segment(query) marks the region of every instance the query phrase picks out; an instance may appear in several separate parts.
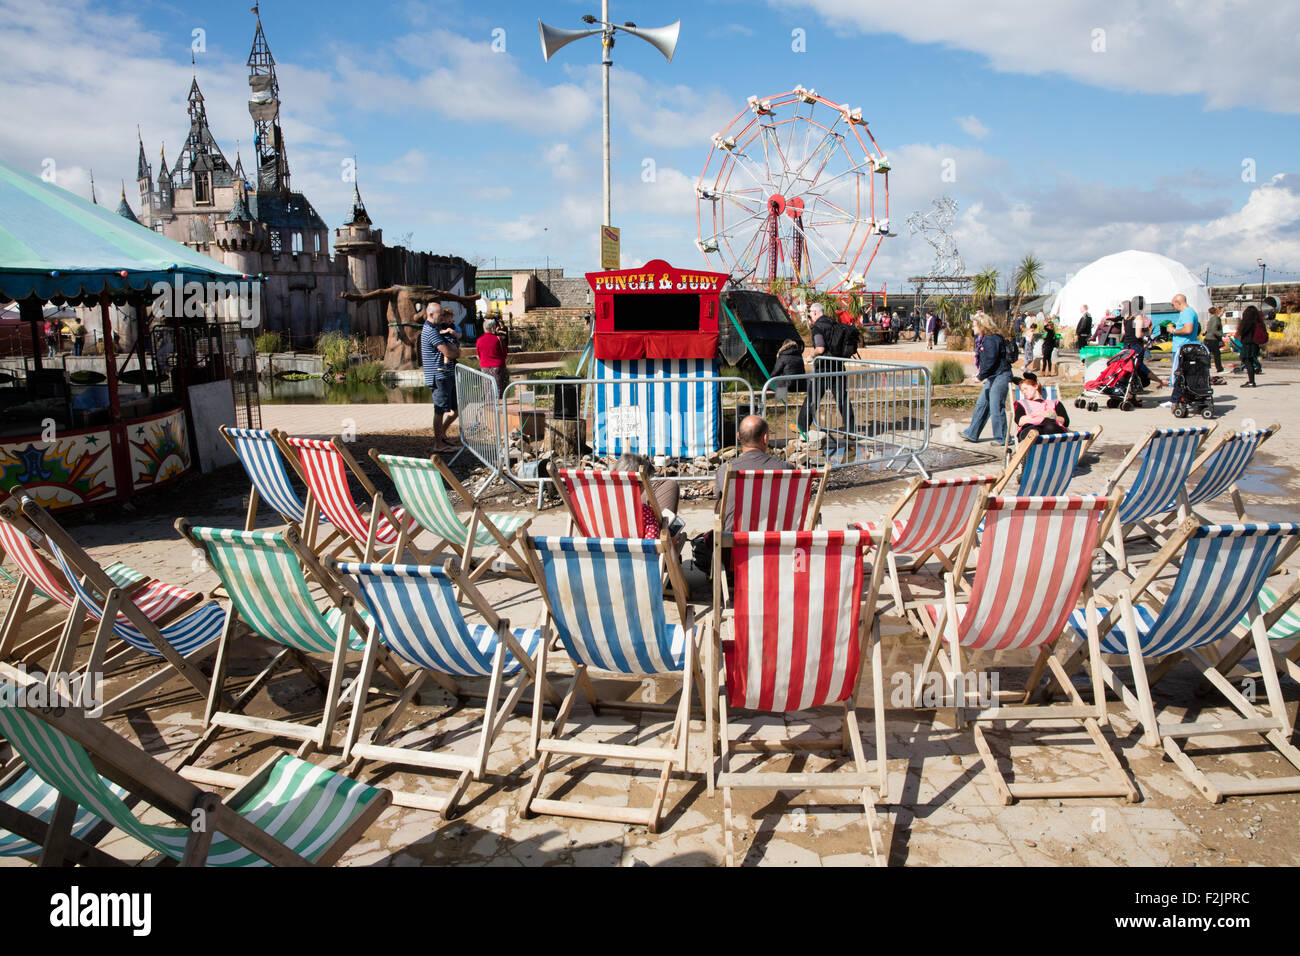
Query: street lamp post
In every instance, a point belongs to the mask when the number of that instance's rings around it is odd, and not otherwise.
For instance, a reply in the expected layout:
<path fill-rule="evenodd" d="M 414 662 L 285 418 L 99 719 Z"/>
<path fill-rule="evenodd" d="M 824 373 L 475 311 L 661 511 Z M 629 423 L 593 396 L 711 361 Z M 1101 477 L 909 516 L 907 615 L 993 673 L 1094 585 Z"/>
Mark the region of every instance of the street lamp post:
<path fill-rule="evenodd" d="M 1267 289 L 1265 280 L 1266 272 L 1266 265 L 1262 258 L 1257 258 L 1257 263 L 1261 269 L 1261 289 L 1260 300 L 1262 305 L 1265 299 L 1267 293 Z"/>
<path fill-rule="evenodd" d="M 616 31 L 622 31 L 641 38 L 652 44 L 671 62 L 680 28 L 680 20 L 661 28 L 638 28 L 634 23 L 614 24 L 609 21 L 609 0 L 602 0 L 602 13 L 599 19 L 589 14 L 582 16 L 583 23 L 596 28 L 576 31 L 553 28 L 538 20 L 543 55 L 546 62 L 559 49 L 568 43 L 586 36 L 600 34 L 602 45 L 602 109 L 603 117 L 602 140 L 603 172 L 603 225 L 612 225 L 611 202 L 610 70 Z"/>

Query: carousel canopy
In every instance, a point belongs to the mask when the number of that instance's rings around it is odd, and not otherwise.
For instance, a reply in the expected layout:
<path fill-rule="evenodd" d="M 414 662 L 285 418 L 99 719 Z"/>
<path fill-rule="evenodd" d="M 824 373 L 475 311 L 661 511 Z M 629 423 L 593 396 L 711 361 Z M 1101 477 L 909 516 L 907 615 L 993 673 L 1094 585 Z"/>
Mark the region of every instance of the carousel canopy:
<path fill-rule="evenodd" d="M 179 273 L 182 282 L 232 281 L 244 275 L 200 253 L 58 187 L 0 162 L 0 302 L 34 297 L 42 301 L 83 302 L 96 299 L 105 289 L 115 296 L 147 290 L 158 281 L 172 282 Z"/>

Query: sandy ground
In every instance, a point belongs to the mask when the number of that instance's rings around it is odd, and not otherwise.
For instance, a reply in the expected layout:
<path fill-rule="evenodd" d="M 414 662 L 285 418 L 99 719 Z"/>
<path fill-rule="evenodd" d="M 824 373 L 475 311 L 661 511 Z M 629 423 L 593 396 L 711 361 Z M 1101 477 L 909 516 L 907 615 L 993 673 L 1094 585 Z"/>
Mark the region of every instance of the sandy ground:
<path fill-rule="evenodd" d="M 953 730 L 950 713 L 890 709 L 886 719 L 890 802 L 879 809 L 890 864 L 1099 865 L 1199 866 L 1300 864 L 1300 794 L 1281 794 L 1208 803 L 1160 752 L 1142 744 L 1134 721 L 1113 701 L 1110 736 L 1143 798 L 1135 805 L 1118 798 L 1025 800 L 1002 807 L 968 731 Z M 354 866 L 595 864 L 600 865 L 712 864 L 722 860 L 722 797 L 706 793 L 702 771 L 706 754 L 702 720 L 691 724 L 691 771 L 671 784 L 660 834 L 641 827 L 549 817 L 522 819 L 515 804 L 533 766 L 527 755 L 527 716 L 508 720 L 492 754 L 488 777 L 469 786 L 463 815 L 449 823 L 425 810 L 393 808 L 386 812 L 342 862 Z M 216 581 L 171 527 L 178 514 L 197 524 L 239 526 L 248 488 L 237 468 L 187 481 L 125 509 L 67 516 L 70 532 L 100 560 L 124 560 L 141 571 L 196 588 L 210 589 Z M 750 864 L 862 865 L 870 861 L 862 811 L 849 791 L 804 794 L 736 792 L 736 842 Z M 1238 375 L 1218 390 L 1219 428 L 1280 422 L 1284 428 L 1259 454 L 1242 488 L 1253 516 L 1266 520 L 1298 519 L 1300 490 L 1294 465 L 1300 443 L 1300 365 L 1269 362 L 1258 390 L 1240 390 Z M 280 406 L 263 408 L 264 425 L 300 434 L 330 434 L 354 424 L 357 449 L 426 454 L 426 410 L 418 406 Z M 1078 775 L 1100 779 L 1104 766 L 1079 731 L 1034 729 L 990 733 L 995 751 L 1018 780 L 1056 780 Z M 186 684 L 174 679 L 149 707 L 111 720 L 113 725 L 163 760 L 173 759 L 201 730 L 202 704 Z M 1105 432 L 1071 487 L 1078 492 L 1099 491 L 1128 448 L 1152 426 L 1175 423 L 1165 408 L 1072 413 L 1076 425 L 1104 424 Z M 651 772 L 562 764 L 547 788 L 613 806 L 645 805 L 655 783 Z M 424 693 L 402 739 L 420 746 L 431 740 L 464 752 L 480 724 L 475 707 L 449 708 L 443 694 Z M 1297 772 L 1256 738 L 1200 738 L 1197 761 L 1206 770 L 1269 777 Z M 824 528 L 883 516 L 911 476 L 886 474 L 853 488 L 828 492 L 822 511 Z M 944 475 L 992 473 L 1001 468 L 1000 448 L 966 445 L 953 438 L 951 424 L 965 425 L 970 411 L 935 409 L 936 442 L 953 441 Z M 249 712 L 308 719 L 323 699 L 311 684 L 290 669 L 271 683 Z M 1202 720 L 1227 711 L 1217 696 L 1196 697 L 1196 675 L 1184 663 L 1155 688 L 1156 707 L 1171 717 L 1193 710 Z M 202 757 L 202 766 L 248 773 L 275 752 L 276 741 L 229 731 Z M 665 726 L 660 717 L 594 716 L 581 705 L 574 717 L 582 738 L 647 742 Z M 885 618 L 885 692 L 920 659 L 925 646 L 900 618 Z M 821 713 L 757 719 L 745 724 L 756 738 L 836 733 L 838 717 Z M 484 587 L 499 612 L 521 627 L 539 621 L 540 600 L 519 582 L 495 582 Z M 399 789 L 431 794 L 446 788 L 449 776 L 369 767 L 365 779 Z M 245 638 L 239 644 L 231 674 L 240 684 L 269 658 L 263 643 Z M 674 692 L 666 681 L 601 685 L 617 696 L 664 701 Z M 686 501 L 682 512 L 693 532 L 709 526 L 709 502 Z M 541 533 L 563 531 L 562 513 L 552 507 L 537 516 L 532 527 Z M 1001 675 L 1004 689 L 1024 680 L 1028 660 L 1011 657 Z M 143 849 L 115 833 L 104 846 L 118 855 L 141 856 Z M 709 599 L 703 576 L 692 575 L 695 612 L 707 615 Z M 868 688 L 860 696 L 863 731 L 873 760 Z M 499 492 L 490 507 L 510 511 L 523 496 Z M 1284 678 L 1284 693 L 1294 716 L 1300 687 Z M 1099 588 L 1111 595 L 1122 581 L 1111 573 Z M 1233 512 L 1211 505 L 1206 514 L 1227 521 Z M 372 702 L 366 727 L 375 723 L 383 698 Z M 822 756 L 808 756 L 808 770 L 830 765 Z M 921 574 L 916 586 L 938 588 L 938 579 Z M 11 590 L 0 591 L 0 607 L 7 606 Z M 53 618 L 27 624 L 35 630 Z"/>

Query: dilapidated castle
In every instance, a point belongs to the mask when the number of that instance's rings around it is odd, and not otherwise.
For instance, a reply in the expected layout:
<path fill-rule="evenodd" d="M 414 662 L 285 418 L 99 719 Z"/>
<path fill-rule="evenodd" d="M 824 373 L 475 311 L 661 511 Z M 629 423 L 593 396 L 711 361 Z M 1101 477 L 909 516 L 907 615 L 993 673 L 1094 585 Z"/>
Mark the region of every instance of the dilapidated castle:
<path fill-rule="evenodd" d="M 233 168 L 210 132 L 204 99 L 195 76 L 188 96 L 189 134 L 172 168 L 161 150 L 156 178 L 140 139 L 137 176 L 141 211 L 137 218 L 124 198 L 118 212 L 249 275 L 265 277 L 263 329 L 285 333 L 294 345 L 307 345 L 322 332 L 337 329 L 368 335 L 387 334 L 383 303 L 350 303 L 339 298 L 342 291 L 365 292 L 400 284 L 423 284 L 464 294 L 475 290 L 475 267 L 462 259 L 387 246 L 368 214 L 354 180 L 351 210 L 341 227 L 334 231 L 334 249 L 331 257 L 328 227 L 304 194 L 291 190 L 291 174 L 280 124 L 280 95 L 274 60 L 265 37 L 257 6 L 257 24 L 249 59 L 249 110 L 254 126 L 252 177 L 247 176 L 238 151 Z"/>

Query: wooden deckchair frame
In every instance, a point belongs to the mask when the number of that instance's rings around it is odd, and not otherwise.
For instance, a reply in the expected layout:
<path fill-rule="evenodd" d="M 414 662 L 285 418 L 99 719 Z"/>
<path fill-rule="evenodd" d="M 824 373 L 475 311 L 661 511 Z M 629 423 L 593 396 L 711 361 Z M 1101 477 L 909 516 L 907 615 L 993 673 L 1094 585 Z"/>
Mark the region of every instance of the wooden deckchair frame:
<path fill-rule="evenodd" d="M 317 750 L 327 751 L 332 747 L 333 728 L 345 715 L 345 710 L 352 695 L 359 692 L 355 680 L 345 691 L 341 684 L 349 652 L 349 630 L 365 635 L 368 629 L 357 611 L 353 595 L 344 590 L 305 542 L 297 526 L 290 523 L 283 532 L 286 541 L 302 565 L 305 577 L 318 583 L 328 601 L 341 611 L 328 674 L 323 676 L 315 663 L 304 651 L 280 644 L 269 664 L 252 680 L 231 705 L 222 710 L 222 704 L 228 699 L 224 691 L 232 644 L 238 629 L 239 614 L 233 598 L 227 613 L 227 622 L 220 639 L 211 685 L 204 713 L 204 732 L 183 756 L 179 766 L 191 764 L 213 743 L 222 729 L 235 729 L 277 738 L 286 738 L 301 741 L 295 756 L 302 758 Z M 327 695 L 320 718 L 315 725 L 248 715 L 241 711 L 269 681 L 278 669 L 290 660 L 296 662 L 303 673 Z M 189 520 L 182 518 L 175 521 L 175 529 L 199 552 L 214 573 L 218 571 L 204 543 L 194 535 Z M 381 661 L 391 674 L 395 672 L 387 652 L 380 652 Z M 400 671 L 393 675 L 400 681 Z"/>
<path fill-rule="evenodd" d="M 1251 600 L 1247 613 L 1251 641 L 1256 652 L 1271 714 L 1264 714 L 1235 687 L 1203 652 L 1207 647 L 1183 649 L 1162 657 L 1158 665 L 1165 671 L 1179 659 L 1188 660 L 1239 714 L 1239 718 L 1188 723 L 1159 721 L 1151 695 L 1145 659 L 1141 651 L 1133 606 L 1147 592 L 1154 611 L 1168 602 L 1150 590 L 1159 572 L 1176 557 L 1201 524 L 1196 518 L 1186 518 L 1130 587 L 1119 590 L 1118 615 L 1114 609 L 1100 625 L 1099 636 L 1110 632 L 1122 615 L 1134 689 L 1130 689 L 1099 654 L 1090 661 L 1094 682 L 1097 674 L 1119 697 L 1127 710 L 1143 729 L 1143 742 L 1152 747 L 1161 747 L 1184 775 L 1211 803 L 1219 803 L 1228 795 L 1300 792 L 1300 775 L 1274 778 L 1239 778 L 1215 782 L 1197 767 L 1179 740 L 1200 736 L 1215 736 L 1236 733 L 1259 733 L 1289 762 L 1300 771 L 1300 751 L 1289 740 L 1294 728 L 1284 701 L 1266 630 L 1300 597 L 1300 587 L 1292 587 L 1266 616 L 1260 613 L 1257 600 Z"/>
<path fill-rule="evenodd" d="M 526 580 L 531 580 L 527 561 L 516 552 L 512 541 L 492 520 L 485 508 L 456 477 L 447 464 L 438 455 L 431 455 L 429 460 L 435 467 L 444 481 L 471 509 L 466 538 L 467 545 L 463 547 L 456 542 L 443 538 L 429 551 L 422 551 L 414 546 L 412 539 L 423 527 L 414 518 L 409 506 L 403 502 L 411 522 L 402 524 L 391 561 L 398 562 L 407 551 L 419 563 L 430 563 L 445 549 L 452 551 L 458 558 L 468 581 L 475 582 L 491 569 L 497 559 L 503 556 L 508 557 L 519 570 L 519 576 Z M 480 527 L 486 530 L 499 546 L 475 568 L 474 559 L 477 534 Z M 370 448 L 367 455 L 385 475 L 392 479 L 391 471 L 376 449 Z M 526 531 L 533 521 L 531 517 L 520 526 Z"/>
<path fill-rule="evenodd" d="M 1141 519 L 1134 523 L 1133 529 L 1138 533 L 1127 531 L 1118 517 L 1113 521 L 1112 540 L 1105 544 L 1105 549 L 1115 560 L 1118 570 L 1127 574 L 1129 562 L 1125 544 L 1127 540 L 1148 537 L 1158 542 L 1161 538 L 1161 529 L 1151 524 L 1151 519 Z M 1139 442 L 1135 443 L 1117 468 L 1108 479 L 1104 493 L 1108 498 L 1117 495 L 1119 481 L 1132 467 L 1138 458 L 1160 431 L 1164 430 L 1164 426 L 1153 426 Z M 1216 421 L 1202 437 L 1199 448 L 1203 450 L 1219 425 Z M 1195 461 L 1188 474 L 1195 470 Z M 1202 457 L 1198 451 L 1197 462 Z"/>
<path fill-rule="evenodd" d="M 865 622 L 862 603 L 858 606 L 855 627 L 858 642 L 859 666 L 850 695 L 842 702 L 842 728 L 839 737 L 801 737 L 776 744 L 758 740 L 743 741 L 731 738 L 725 685 L 720 680 L 723 665 L 722 632 L 725 621 L 731 620 L 734 628 L 734 609 L 726 609 L 718 574 L 714 574 L 714 608 L 706 650 L 705 672 L 707 681 L 706 734 L 708 741 L 707 790 L 711 794 L 716 786 L 723 790 L 724 812 L 725 865 L 736 866 L 733 826 L 732 789 L 753 789 L 783 791 L 856 790 L 864 813 L 873 860 L 880 865 L 883 848 L 876 806 L 889 803 L 889 795 L 882 652 L 877 599 L 885 565 L 878 558 L 874 563 L 869 584 L 864 583 Z M 834 770 L 811 772 L 731 772 L 730 755 L 740 751 L 788 755 L 804 751 L 838 751 L 852 758 L 854 769 L 850 774 Z M 868 661 L 872 672 L 876 762 L 875 774 L 869 772 L 855 702 Z M 735 546 L 734 533 L 721 534 L 714 554 Z M 713 702 L 717 702 L 718 726 L 715 738 Z M 862 546 L 865 553 L 869 536 L 864 529 Z M 715 761 L 714 742 L 720 745 Z"/>
<path fill-rule="evenodd" d="M 993 487 L 992 494 L 1000 495 L 1014 477 L 1040 436 L 1037 429 L 1031 429 L 1024 439 L 1019 441 L 1014 454 L 1010 457 L 1002 475 Z M 1091 435 L 1084 443 L 1079 453 L 1080 459 L 1087 454 L 1103 430 L 1102 425 L 1085 430 Z M 1075 432 L 1080 435 L 1085 432 Z"/>
<path fill-rule="evenodd" d="M 99 564 L 80 547 L 51 515 L 33 499 L 27 498 L 21 502 L 21 519 L 16 515 L 6 518 L 16 523 L 24 519 L 29 527 L 52 542 L 81 576 L 85 584 L 104 598 L 103 615 L 96 626 L 91 651 L 82 670 L 82 679 L 114 669 L 126 659 L 138 655 L 139 649 L 123 644 L 123 649 L 109 656 L 109 648 L 118 644 L 113 628 L 119 613 L 157 649 L 164 667 L 106 701 L 94 714 L 99 717 L 108 716 L 126 708 L 176 676 L 183 677 L 204 699 L 211 694 L 211 685 L 196 665 L 215 652 L 218 642 L 214 639 L 185 658 L 162 635 L 160 628 L 168 624 L 151 621 L 139 608 L 127 593 L 110 579 Z M 71 674 L 88 609 L 74 593 L 74 602 L 64 623 L 49 669 L 52 676 Z M 182 614 L 188 614 L 195 609 L 192 603 Z M 171 621 L 180 620 L 178 613 Z"/>
<path fill-rule="evenodd" d="M 0 661 L 21 663 L 29 667 L 39 665 L 46 655 L 56 651 L 62 636 L 68 625 L 65 606 L 48 596 L 37 598 L 36 585 L 24 574 L 20 574 L 13 597 L 0 624 Z M 20 532 L 27 521 L 21 511 L 21 498 L 25 493 L 21 486 L 14 486 L 9 497 L 0 501 L 0 520 L 15 526 Z M 66 617 L 62 623 L 52 625 L 18 643 L 24 621 L 39 614 L 59 608 Z M 154 618 L 155 624 L 162 627 L 180 618 L 205 600 L 204 594 L 196 593 L 193 597 L 178 604 L 166 613 Z M 130 600 L 157 580 L 142 574 L 139 580 L 121 588 L 125 598 Z M 92 626 L 92 618 L 83 614 L 83 626 L 79 636 Z M 52 572 L 62 580 L 63 572 L 51 561 Z M 116 652 L 125 646 L 118 642 L 112 646 Z M 70 586 L 66 591 L 67 596 L 74 599 Z M 120 655 L 115 654 L 109 661 L 117 661 Z"/>
<path fill-rule="evenodd" d="M 963 649 L 957 636 L 957 583 L 962 581 L 992 494 L 982 492 L 952 571 L 945 576 L 945 601 L 934 623 L 920 615 L 930 641 L 921 671 L 922 682 L 936 663 L 953 691 L 955 725 L 958 729 L 971 728 L 976 748 L 1003 805 L 1010 805 L 1018 799 L 1109 796 L 1124 797 L 1132 804 L 1140 800 L 1139 790 L 1120 763 L 1116 752 L 1100 729 L 1109 723 L 1107 703 L 1099 678 L 1092 677 L 1093 702 L 1084 701 L 1054 652 L 1060 639 L 1042 642 L 1019 703 L 1005 704 L 1001 699 L 992 707 L 970 706 L 968 694 L 967 668 L 976 659 L 963 663 Z M 1086 732 L 1114 783 L 1013 782 L 1004 775 L 983 731 L 982 723 L 1031 723 L 1044 720 L 1067 720 L 1077 724 Z M 1085 579 L 1080 596 L 1084 602 L 1088 633 L 1087 646 L 1090 659 L 1095 663 L 1101 662 L 1096 596 L 1090 573 Z M 1038 684 L 1046 671 L 1070 698 L 1068 705 L 1030 704 Z M 1099 550 L 1119 509 L 1120 497 L 1110 498 L 1101 518 L 1097 542 Z M 913 707 L 923 710 L 923 684 L 914 688 Z M 948 656 L 939 653 L 947 630 Z"/>
<path fill-rule="evenodd" d="M 561 477 L 557 474 L 552 478 L 558 494 L 568 513 L 569 520 L 567 536 L 587 536 L 580 528 L 579 523 L 581 516 L 572 501 Z M 664 512 L 658 503 L 647 468 L 643 467 L 636 470 L 642 492 L 655 514 L 662 516 Z M 599 470 L 597 469 L 562 469 L 568 471 Z M 610 470 L 611 474 L 620 473 L 627 474 L 632 472 L 618 472 Z"/>
<path fill-rule="evenodd" d="M 332 542 L 344 534 L 341 530 L 332 526 L 326 537 L 318 542 L 317 538 L 321 522 L 319 505 L 312 498 L 309 487 L 304 502 L 304 515 L 303 536 L 309 547 L 318 554 L 323 554 Z M 250 491 L 245 517 L 244 531 L 256 531 L 257 517 L 261 498 L 256 485 L 250 481 Z M 283 461 L 286 457 L 291 467 L 301 480 L 302 474 L 296 454 L 285 455 L 283 445 L 275 440 L 274 430 L 266 430 Z M 242 460 L 236 442 L 229 434 L 228 426 L 222 425 L 217 429 L 237 457 Z"/>
<path fill-rule="evenodd" d="M 24 707 L 26 711 L 78 743 L 90 755 L 96 770 L 104 777 L 160 811 L 190 832 L 180 866 L 204 866 L 212 838 L 218 831 L 274 866 L 332 866 L 391 803 L 391 793 L 379 787 L 377 796 L 314 863 L 306 859 L 239 814 L 236 809 L 245 798 L 257 792 L 269 777 L 280 756 L 272 757 L 225 799 L 203 790 L 68 701 L 57 707 Z M 49 825 L 43 827 L 43 833 L 27 828 L 31 836 L 42 835 L 43 863 L 56 866 L 82 861 L 96 865 L 117 861 L 70 835 L 75 803 L 61 795 Z M 207 825 L 196 831 L 193 821 L 204 818 Z M 12 830 L 31 840 L 27 833 Z"/>
<path fill-rule="evenodd" d="M 508 619 L 498 616 L 472 581 L 452 566 L 445 569 L 460 593 L 498 635 L 486 696 L 467 693 L 455 676 L 413 665 L 411 674 L 401 683 L 402 693 L 382 717 L 366 742 L 360 739 L 370 687 L 381 646 L 377 618 L 373 617 L 367 635 L 361 673 L 356 680 L 363 689 L 356 695 L 342 755 L 350 776 L 359 773 L 366 761 L 450 771 L 457 775 L 449 791 L 437 796 L 394 790 L 394 804 L 436 811 L 446 820 L 452 817 L 470 781 L 483 780 L 492 746 L 505 723 L 520 704 L 524 691 L 536 681 L 537 664 L 513 635 Z M 461 701 L 469 697 L 485 697 L 484 712 L 474 753 L 470 756 L 384 744 L 400 727 L 401 718 L 427 680 L 431 680 Z M 504 671 L 506 650 L 522 664 L 513 685 L 507 687 Z"/>
<path fill-rule="evenodd" d="M 820 511 L 830 472 L 831 466 L 828 461 L 821 469 L 792 469 L 790 470 L 816 472 L 819 476 L 816 492 L 811 502 L 803 527 L 789 530 L 815 530 L 820 522 Z M 739 472 L 751 469 L 734 469 L 734 462 L 728 462 L 724 474 L 724 479 L 715 514 L 719 516 L 725 516 L 727 505 L 733 493 L 733 487 Z M 758 471 L 766 469 L 752 469 Z"/>
<path fill-rule="evenodd" d="M 1226 444 L 1234 439 L 1240 433 L 1231 431 L 1224 431 L 1212 445 L 1208 440 L 1208 436 L 1201 453 L 1194 462 L 1189 473 L 1189 478 L 1202 468 L 1208 460 Z M 1244 503 L 1235 482 L 1228 491 L 1239 521 L 1249 521 Z M 1176 523 L 1195 514 L 1188 500 L 1188 489 L 1184 488 L 1181 493 L 1175 522 L 1171 522 L 1176 528 Z M 1255 455 L 1263 444 L 1280 431 L 1281 423 L 1274 423 L 1261 430 L 1265 432 L 1256 444 Z"/>
<path fill-rule="evenodd" d="M 335 527 L 342 543 L 328 552 L 324 545 L 311 549 L 321 558 L 335 558 L 345 550 L 350 550 L 363 562 L 396 560 L 400 553 L 396 547 L 402 541 L 404 530 L 409 535 L 409 525 L 415 521 L 411 516 L 405 516 L 399 520 L 380 492 L 338 435 L 325 439 L 340 456 L 346 468 L 360 484 L 371 499 L 369 514 L 358 507 L 357 514 L 369 527 L 366 541 L 356 541 L 346 529 Z M 272 436 L 281 452 L 294 468 L 308 489 L 307 507 L 317 509 L 316 513 L 323 513 L 312 491 L 297 450 L 288 441 L 289 436 L 279 429 L 271 429 Z M 380 557 L 376 557 L 377 531 L 382 516 L 398 531 L 398 542 Z M 345 488 L 349 500 L 356 506 L 349 489 Z"/>
<path fill-rule="evenodd" d="M 920 491 L 927 479 L 916 477 L 911 482 L 879 525 L 880 535 L 875 562 L 885 566 L 888 573 L 889 585 L 895 602 L 894 611 L 905 616 L 916 602 L 907 602 L 903 595 L 893 543 L 893 526 L 898 517 Z M 910 565 L 901 570 L 914 575 L 933 557 L 940 562 L 945 571 L 951 571 L 953 567 L 953 555 L 945 552 L 945 548 L 955 553 L 965 540 L 965 536 L 954 542 L 933 547 L 916 556 Z M 966 535 L 970 533 L 971 526 L 968 518 Z"/>
<path fill-rule="evenodd" d="M 542 698 L 551 696 L 546 668 L 552 643 L 559 639 L 553 632 L 555 615 L 545 583 L 544 572 L 524 533 L 517 534 L 520 547 L 529 562 L 546 608 L 546 620 L 537 658 L 531 748 L 536 760 L 533 775 L 519 802 L 519 813 L 526 818 L 538 813 L 645 826 L 650 833 L 658 832 L 668 788 L 674 771 L 688 771 L 688 750 L 691 710 L 691 693 L 693 682 L 698 694 L 704 686 L 698 654 L 695 615 L 686 600 L 687 584 L 665 526 L 655 546 L 666 567 L 680 621 L 686 633 L 680 697 L 676 705 L 598 699 L 586 664 L 573 660 L 574 676 L 560 704 L 549 735 L 541 735 Z M 538 796 L 552 759 L 557 755 L 628 764 L 659 767 L 659 778 L 650 808 L 623 808 Z M 666 746 L 650 747 L 582 742 L 572 738 L 560 739 L 580 691 L 597 715 L 602 709 L 675 714 Z M 707 713 L 708 701 L 700 700 Z"/>

